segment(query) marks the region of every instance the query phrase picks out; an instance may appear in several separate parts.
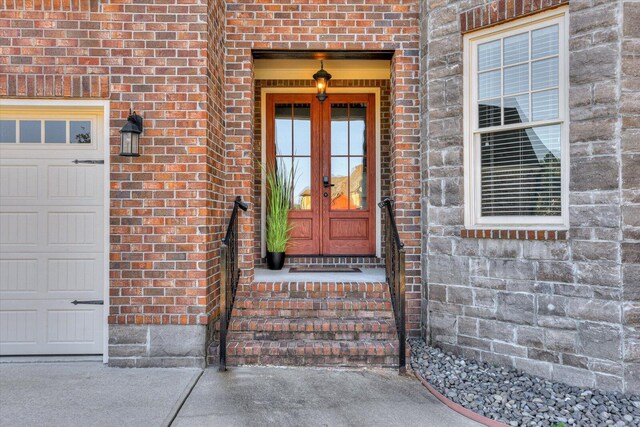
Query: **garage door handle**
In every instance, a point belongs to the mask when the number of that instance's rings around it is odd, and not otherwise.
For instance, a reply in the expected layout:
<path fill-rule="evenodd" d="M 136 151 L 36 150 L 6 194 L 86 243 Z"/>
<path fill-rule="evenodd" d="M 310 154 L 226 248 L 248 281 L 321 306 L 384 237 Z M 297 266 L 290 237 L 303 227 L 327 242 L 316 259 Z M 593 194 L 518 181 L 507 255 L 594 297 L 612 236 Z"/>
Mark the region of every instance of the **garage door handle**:
<path fill-rule="evenodd" d="M 81 301 L 75 300 L 71 302 L 74 305 L 82 304 L 99 305 L 103 305 L 105 301 L 101 300 L 89 300 Z"/>
<path fill-rule="evenodd" d="M 77 160 L 73 160 L 72 163 L 77 164 L 104 164 L 104 160 L 81 160 L 75 159 Z"/>

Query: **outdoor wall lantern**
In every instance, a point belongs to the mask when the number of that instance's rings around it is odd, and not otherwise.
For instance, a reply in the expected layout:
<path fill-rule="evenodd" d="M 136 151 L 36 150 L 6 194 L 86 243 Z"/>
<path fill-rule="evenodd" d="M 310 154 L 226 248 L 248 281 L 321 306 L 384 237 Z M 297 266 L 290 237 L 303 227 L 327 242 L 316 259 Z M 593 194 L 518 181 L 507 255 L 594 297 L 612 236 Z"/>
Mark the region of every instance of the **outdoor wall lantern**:
<path fill-rule="evenodd" d="M 120 156 L 126 156 L 135 157 L 139 156 L 139 137 L 143 130 L 143 118 L 130 110 L 130 113 L 127 119 L 127 122 L 120 131 L 121 135 L 120 152 Z"/>
<path fill-rule="evenodd" d="M 324 70 L 323 65 L 323 61 L 321 61 L 321 69 L 314 74 L 312 78 L 316 81 L 317 93 L 316 98 L 322 103 L 327 97 L 326 91 L 327 89 L 328 83 L 332 76 L 328 72 Z"/>

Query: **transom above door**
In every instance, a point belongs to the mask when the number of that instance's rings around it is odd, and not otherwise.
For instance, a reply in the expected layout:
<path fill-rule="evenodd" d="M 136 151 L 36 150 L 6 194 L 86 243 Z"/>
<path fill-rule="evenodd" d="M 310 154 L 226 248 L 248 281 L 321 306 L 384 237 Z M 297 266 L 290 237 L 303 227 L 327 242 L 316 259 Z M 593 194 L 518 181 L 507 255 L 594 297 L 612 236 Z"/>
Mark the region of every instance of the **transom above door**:
<path fill-rule="evenodd" d="M 268 94 L 267 99 L 266 131 L 267 139 L 267 161 L 294 174 L 294 188 L 289 217 L 292 228 L 292 238 L 287 249 L 289 255 L 375 255 L 375 249 L 375 110 L 375 98 L 373 94 L 332 94 L 321 104 L 313 94 Z"/>

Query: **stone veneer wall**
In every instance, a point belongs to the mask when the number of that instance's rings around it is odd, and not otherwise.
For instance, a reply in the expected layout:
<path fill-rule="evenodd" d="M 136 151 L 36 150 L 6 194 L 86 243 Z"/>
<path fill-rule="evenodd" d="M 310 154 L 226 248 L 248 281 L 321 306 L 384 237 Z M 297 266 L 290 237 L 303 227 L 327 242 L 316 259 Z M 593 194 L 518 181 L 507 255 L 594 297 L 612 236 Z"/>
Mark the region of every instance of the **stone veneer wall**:
<path fill-rule="evenodd" d="M 39 99 L 110 99 L 110 140 L 106 142 L 111 161 L 110 226 L 110 260 L 109 350 L 110 364 L 124 366 L 158 366 L 203 365 L 206 327 L 217 300 L 217 243 L 221 234 L 224 170 L 223 44 L 225 3 L 218 0 L 183 0 L 97 1 L 81 0 L 77 2 L 7 0 L 1 2 L 0 23 L 0 97 Z M 119 131 L 126 119 L 130 107 L 145 117 L 145 129 L 141 139 L 141 157 L 119 157 Z"/>
<path fill-rule="evenodd" d="M 391 111 L 390 100 L 390 80 L 331 80 L 330 84 L 331 88 L 345 87 L 380 88 L 380 136 L 381 194 L 382 198 L 390 196 L 389 145 L 390 131 L 389 127 Z M 315 82 L 311 79 L 307 80 L 255 80 L 254 144 L 254 158 L 260 159 L 262 154 L 261 88 L 272 87 L 315 87 Z M 254 179 L 254 189 L 253 194 L 255 206 L 253 214 L 255 223 L 254 244 L 254 255 L 256 265 L 261 262 L 261 249 L 262 245 L 261 236 L 261 198 L 262 190 L 261 173 L 256 173 Z M 380 220 L 382 213 L 376 206 L 376 221 Z M 382 250 L 384 250 L 384 231 L 382 231 Z M 345 262 L 351 262 L 351 258 Z"/>
<path fill-rule="evenodd" d="M 640 393 L 638 332 L 640 288 L 639 260 L 640 214 L 638 137 L 639 87 L 638 3 L 624 3 L 618 0 L 570 0 L 570 229 L 566 239 L 544 240 L 469 238 L 463 230 L 463 76 L 461 23 L 469 29 L 508 18 L 564 2 L 560 1 L 502 0 L 493 3 L 476 0 L 422 0 L 421 5 L 421 64 L 423 195 L 423 280 L 425 284 L 423 299 L 423 335 L 432 344 L 478 360 L 515 367 L 534 374 L 575 385 Z M 469 17 L 476 17 L 472 26 Z"/>

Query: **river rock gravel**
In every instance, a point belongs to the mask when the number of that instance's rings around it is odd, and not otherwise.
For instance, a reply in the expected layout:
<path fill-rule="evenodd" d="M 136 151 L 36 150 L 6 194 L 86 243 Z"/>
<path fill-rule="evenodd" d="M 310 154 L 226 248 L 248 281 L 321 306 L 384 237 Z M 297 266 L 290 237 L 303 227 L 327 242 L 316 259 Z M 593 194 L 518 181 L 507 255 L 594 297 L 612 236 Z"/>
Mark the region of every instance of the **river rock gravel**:
<path fill-rule="evenodd" d="M 432 386 L 449 399 L 479 414 L 511 426 L 583 426 L 587 427 L 604 426 L 640 426 L 640 396 L 574 387 L 530 375 L 516 369 L 496 366 L 471 360 L 428 346 L 421 339 L 411 339 L 411 367 L 421 374 Z"/>

